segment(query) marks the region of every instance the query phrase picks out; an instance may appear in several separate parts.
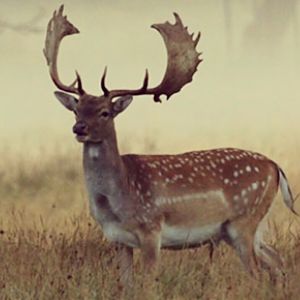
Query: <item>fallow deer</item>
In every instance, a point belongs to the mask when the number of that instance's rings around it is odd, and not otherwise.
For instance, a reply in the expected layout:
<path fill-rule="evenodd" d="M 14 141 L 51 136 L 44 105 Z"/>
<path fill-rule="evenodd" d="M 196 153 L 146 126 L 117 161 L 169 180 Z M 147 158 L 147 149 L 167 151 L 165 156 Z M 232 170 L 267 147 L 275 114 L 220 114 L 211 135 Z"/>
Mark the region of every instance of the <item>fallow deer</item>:
<path fill-rule="evenodd" d="M 144 95 L 153 95 L 155 101 L 159 101 L 162 94 L 168 97 L 180 91 L 183 86 L 190 82 L 201 60 L 196 48 L 200 37 L 200 33 L 193 39 L 184 26 L 179 16 L 175 14 L 175 24 L 167 23 L 152 25 L 162 35 L 168 54 L 168 62 L 166 71 L 161 83 L 153 88 L 148 88 L 148 75 L 147 71 L 141 88 L 133 90 L 124 89 L 110 90 L 105 86 L 106 68 L 101 80 L 103 95 L 96 97 L 85 92 L 79 75 L 76 71 L 76 80 L 70 85 L 65 85 L 59 78 L 57 67 L 57 58 L 60 42 L 65 36 L 79 33 L 78 29 L 71 24 L 63 14 L 63 5 L 49 21 L 44 52 L 54 84 L 65 93 L 58 91 L 54 94 L 64 106 L 75 113 L 76 122 L 73 128 L 77 140 L 83 144 L 83 165 L 91 212 L 96 221 L 101 225 L 104 235 L 108 240 L 123 245 L 118 249 L 121 260 L 121 280 L 126 286 L 131 280 L 133 248 L 140 248 L 144 265 L 149 270 L 155 269 L 161 248 L 179 249 L 199 246 L 206 242 L 217 243 L 223 239 L 235 249 L 246 268 L 252 274 L 257 274 L 258 268 L 263 265 L 274 271 L 280 268 L 281 257 L 273 248 L 264 242 L 260 225 L 270 208 L 279 186 L 285 204 L 294 213 L 294 200 L 285 175 L 277 164 L 263 155 L 248 151 L 230 148 L 196 151 L 175 155 L 119 155 L 114 120 L 117 115 L 127 108 L 132 101 L 133 96 Z"/>

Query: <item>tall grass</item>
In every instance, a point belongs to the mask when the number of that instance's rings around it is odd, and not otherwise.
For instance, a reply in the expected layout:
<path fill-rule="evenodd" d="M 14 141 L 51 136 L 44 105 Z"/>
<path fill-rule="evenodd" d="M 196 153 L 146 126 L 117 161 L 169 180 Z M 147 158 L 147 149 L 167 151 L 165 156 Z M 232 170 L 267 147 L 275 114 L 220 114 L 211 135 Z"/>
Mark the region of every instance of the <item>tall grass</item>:
<path fill-rule="evenodd" d="M 81 165 L 81 152 L 78 147 L 56 144 L 51 146 L 29 150 L 14 151 L 0 150 L 0 206 L 0 299 L 115 299 L 117 290 L 115 255 L 115 248 L 103 238 L 100 228 L 89 215 Z M 297 220 L 290 215 L 278 196 L 270 221 L 272 235 L 268 239 L 279 251 L 285 259 L 286 276 L 281 285 L 276 286 L 272 285 L 267 275 L 259 282 L 252 279 L 245 272 L 235 253 L 223 243 L 216 249 L 211 263 L 207 248 L 174 252 L 163 250 L 158 280 L 156 284 L 157 299 L 299 299 L 300 287 L 298 283 L 300 274 L 300 233 Z M 300 190 L 298 165 L 294 163 L 299 152 L 294 148 L 285 156 L 280 148 L 274 147 L 265 149 L 269 156 L 273 156 L 283 164 L 289 176 L 294 190 Z M 135 266 L 138 274 L 140 269 L 139 252 L 137 251 Z M 148 141 L 150 148 L 148 152 L 156 151 L 156 144 Z M 135 286 L 136 291 L 141 287 Z"/>

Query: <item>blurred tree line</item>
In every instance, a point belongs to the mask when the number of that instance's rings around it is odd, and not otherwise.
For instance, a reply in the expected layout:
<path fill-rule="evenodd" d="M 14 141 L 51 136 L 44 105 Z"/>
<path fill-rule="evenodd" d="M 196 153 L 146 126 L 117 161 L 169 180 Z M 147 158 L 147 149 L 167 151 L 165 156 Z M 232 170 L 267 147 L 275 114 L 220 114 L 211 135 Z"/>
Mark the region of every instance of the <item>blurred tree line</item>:
<path fill-rule="evenodd" d="M 279 53 L 288 31 L 292 36 L 294 47 L 298 52 L 300 45 L 298 16 L 299 12 L 300 0 L 222 0 L 222 2 L 216 1 L 216 5 L 223 5 L 224 21 L 227 47 L 228 51 L 233 50 L 236 38 L 235 31 L 237 12 L 236 6 L 241 6 L 252 16 L 250 22 L 246 25 L 241 38 L 242 47 L 245 52 L 254 55 L 274 56 Z M 45 9 L 39 8 L 28 21 L 9 20 L 0 14 L 0 33 L 6 30 L 13 31 L 19 33 L 26 33 L 39 34 L 45 32 L 40 23 L 45 17 Z"/>
<path fill-rule="evenodd" d="M 242 45 L 244 50 L 252 53 L 274 55 L 278 54 L 288 32 L 291 34 L 294 46 L 299 51 L 299 24 L 298 19 L 300 0 L 243 0 L 243 2 L 234 0 L 223 0 L 223 8 L 226 38 L 228 51 L 233 49 L 233 42 L 235 38 L 234 34 L 235 18 L 236 20 L 235 9 L 235 5 L 242 5 L 249 11 L 252 16 L 251 20 L 244 30 L 242 37 Z"/>
<path fill-rule="evenodd" d="M 5 17 L 3 17 L 0 13 L 0 33 L 4 32 L 4 31 L 8 30 L 19 33 L 30 33 L 35 34 L 44 33 L 45 29 L 40 26 L 40 21 L 44 18 L 45 14 L 44 10 L 40 8 L 32 17 L 27 20 L 23 21 L 10 20 L 9 18 Z"/>

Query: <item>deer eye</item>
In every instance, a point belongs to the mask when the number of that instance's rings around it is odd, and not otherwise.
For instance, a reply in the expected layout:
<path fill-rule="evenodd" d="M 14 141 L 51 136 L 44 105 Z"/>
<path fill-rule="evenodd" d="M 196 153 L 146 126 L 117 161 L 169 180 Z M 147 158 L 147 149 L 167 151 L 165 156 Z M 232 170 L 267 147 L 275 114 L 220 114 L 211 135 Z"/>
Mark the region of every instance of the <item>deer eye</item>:
<path fill-rule="evenodd" d="M 104 111 L 100 113 L 100 117 L 106 118 L 110 115 L 108 111 Z"/>

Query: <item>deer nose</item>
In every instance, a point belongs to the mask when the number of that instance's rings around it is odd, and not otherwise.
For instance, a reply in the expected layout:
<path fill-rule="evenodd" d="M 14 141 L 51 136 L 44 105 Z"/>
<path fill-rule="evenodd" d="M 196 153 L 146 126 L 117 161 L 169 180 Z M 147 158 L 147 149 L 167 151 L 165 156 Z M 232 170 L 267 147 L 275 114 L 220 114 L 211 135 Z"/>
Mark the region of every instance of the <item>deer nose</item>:
<path fill-rule="evenodd" d="M 74 133 L 78 135 L 86 135 L 87 133 L 87 129 L 88 127 L 86 123 L 82 121 L 78 121 L 73 127 L 73 133 Z"/>

